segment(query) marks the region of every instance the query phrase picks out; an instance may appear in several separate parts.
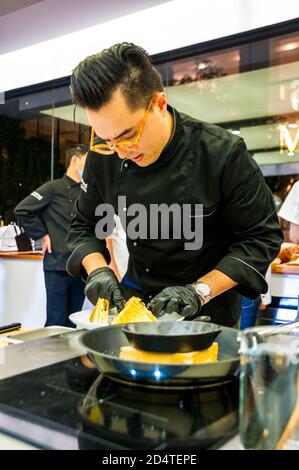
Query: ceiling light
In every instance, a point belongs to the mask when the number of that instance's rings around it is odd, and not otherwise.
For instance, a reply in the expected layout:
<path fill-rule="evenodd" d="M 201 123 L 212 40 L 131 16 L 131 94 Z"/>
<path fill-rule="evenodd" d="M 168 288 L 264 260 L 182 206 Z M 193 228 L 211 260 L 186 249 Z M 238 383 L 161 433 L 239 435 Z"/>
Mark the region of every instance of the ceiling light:
<path fill-rule="evenodd" d="M 201 70 L 207 67 L 207 63 L 203 62 L 200 62 L 198 65 L 198 70 Z"/>
<path fill-rule="evenodd" d="M 299 42 L 293 42 L 286 44 L 280 47 L 279 46 L 279 51 L 284 52 L 290 51 L 295 49 L 299 47 Z"/>

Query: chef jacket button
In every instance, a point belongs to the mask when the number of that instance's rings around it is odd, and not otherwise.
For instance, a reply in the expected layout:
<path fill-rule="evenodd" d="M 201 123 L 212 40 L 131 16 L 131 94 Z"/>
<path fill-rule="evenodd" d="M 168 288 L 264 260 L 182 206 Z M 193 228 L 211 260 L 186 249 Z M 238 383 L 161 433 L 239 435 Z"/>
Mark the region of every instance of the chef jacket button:
<path fill-rule="evenodd" d="M 136 242 L 137 241 L 133 242 L 133 246 L 135 247 L 139 244 Z"/>
<path fill-rule="evenodd" d="M 125 208 L 124 206 L 123 211 L 126 212 L 127 210 L 126 206 Z"/>
<path fill-rule="evenodd" d="M 147 268 L 145 270 L 147 273 L 151 271 L 149 270 L 151 269 Z"/>
<path fill-rule="evenodd" d="M 128 166 L 128 163 L 124 163 L 124 167 L 127 168 L 128 168 L 129 164 Z"/>
<path fill-rule="evenodd" d="M 70 199 L 70 204 L 72 201 L 72 199 Z"/>

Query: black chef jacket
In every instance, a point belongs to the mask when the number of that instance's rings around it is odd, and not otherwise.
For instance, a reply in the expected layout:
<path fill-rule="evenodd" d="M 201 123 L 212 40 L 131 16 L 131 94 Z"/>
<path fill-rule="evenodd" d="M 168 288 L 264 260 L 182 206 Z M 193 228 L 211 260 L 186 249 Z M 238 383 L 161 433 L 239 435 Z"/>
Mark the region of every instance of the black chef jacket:
<path fill-rule="evenodd" d="M 213 269 L 219 270 L 238 283 L 236 287 L 216 297 L 203 307 L 202 314 L 210 315 L 213 321 L 230 326 L 235 324 L 240 314 L 241 294 L 253 298 L 268 290 L 264 276 L 269 265 L 276 256 L 283 240 L 271 192 L 267 186 L 257 164 L 249 154 L 243 139 L 219 127 L 192 118 L 169 107 L 174 114 L 174 133 L 156 162 L 147 167 L 140 167 L 130 160 L 122 160 L 115 154 L 109 157 L 90 152 L 85 167 L 77 209 L 68 237 L 69 247 L 73 252 L 67 264 L 67 270 L 72 275 L 86 274 L 82 271 L 81 261 L 87 254 L 99 251 L 109 263 L 109 256 L 104 241 L 95 237 L 95 226 L 99 219 L 95 214 L 96 207 L 103 202 L 112 204 L 117 214 L 117 196 L 126 196 L 127 204 L 139 203 L 149 207 L 150 203 L 203 204 L 203 246 L 197 251 L 184 249 L 185 239 L 144 239 L 132 240 L 127 237 L 127 244 L 130 256 L 127 277 L 140 286 L 143 299 L 147 301 L 167 286 L 192 283 Z"/>
<path fill-rule="evenodd" d="M 51 239 L 52 253 L 46 252 L 44 259 L 44 270 L 66 270 L 66 261 L 70 255 L 70 251 L 67 246 L 66 241 L 66 237 L 73 217 L 75 212 L 75 203 L 79 195 L 80 189 L 80 183 L 77 183 L 65 174 L 62 178 L 47 182 L 33 192 L 16 206 L 14 213 L 15 217 L 32 239 L 38 240 L 48 233 Z"/>

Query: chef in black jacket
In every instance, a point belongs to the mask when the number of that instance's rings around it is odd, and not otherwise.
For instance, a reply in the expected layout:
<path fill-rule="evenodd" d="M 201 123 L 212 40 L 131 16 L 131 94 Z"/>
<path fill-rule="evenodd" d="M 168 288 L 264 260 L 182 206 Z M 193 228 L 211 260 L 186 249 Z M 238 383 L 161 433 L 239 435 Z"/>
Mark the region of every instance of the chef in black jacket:
<path fill-rule="evenodd" d="M 68 236 L 69 249 L 74 250 L 66 265 L 70 275 L 87 277 L 85 293 L 94 304 L 99 296 L 106 298 L 120 310 L 125 299 L 134 294 L 145 299 L 156 316 L 175 311 L 190 319 L 200 314 L 209 314 L 214 322 L 229 326 L 236 325 L 240 314 L 241 294 L 254 299 L 268 289 L 264 275 L 268 266 L 278 253 L 282 238 L 271 193 L 256 163 L 249 154 L 242 139 L 221 128 L 186 115 L 169 106 L 160 75 L 153 66 L 147 53 L 139 47 L 128 43 L 121 43 L 83 60 L 75 69 L 71 78 L 71 89 L 74 101 L 84 108 L 92 130 L 90 147 L 75 215 Z M 153 238 L 147 233 L 136 238 L 130 235 L 127 224 L 127 244 L 130 256 L 127 272 L 120 285 L 108 265 L 110 259 L 105 245 L 102 224 L 104 216 L 103 203 L 109 204 L 121 218 L 123 211 L 132 215 L 132 204 L 139 203 L 149 212 L 152 204 L 177 204 L 181 209 L 185 203 L 191 205 L 191 217 L 201 217 L 203 222 L 203 235 L 202 246 L 186 250 L 186 239 L 170 235 L 169 239 Z M 161 228 L 161 220 L 157 218 L 149 222 Z M 197 213 L 197 204 L 203 204 L 203 213 Z M 120 197 L 126 202 L 123 208 L 119 203 Z"/>
<path fill-rule="evenodd" d="M 47 318 L 45 326 L 55 325 L 74 326 L 67 317 L 72 313 L 81 310 L 84 300 L 84 283 L 80 277 L 70 277 L 66 270 L 66 262 L 70 254 L 66 242 L 66 238 L 75 210 L 75 203 L 79 195 L 81 178 L 83 171 L 88 149 L 85 144 L 79 144 L 72 147 L 67 151 L 65 164 L 67 173 L 61 178 L 46 183 L 34 191 L 16 206 L 14 214 L 19 223 L 23 226 L 27 234 L 34 240 L 41 239 L 44 258 L 43 264 L 47 299 Z"/>

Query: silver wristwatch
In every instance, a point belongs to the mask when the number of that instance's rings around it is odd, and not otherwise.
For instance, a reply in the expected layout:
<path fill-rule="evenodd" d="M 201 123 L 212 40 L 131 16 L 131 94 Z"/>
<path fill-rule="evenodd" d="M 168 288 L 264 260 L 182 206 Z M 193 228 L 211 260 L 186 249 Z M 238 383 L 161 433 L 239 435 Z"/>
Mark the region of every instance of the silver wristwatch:
<path fill-rule="evenodd" d="M 210 301 L 212 292 L 209 286 L 209 285 L 203 282 L 199 281 L 193 283 L 192 286 L 197 294 L 200 298 L 202 303 L 202 305 L 204 305 Z"/>

